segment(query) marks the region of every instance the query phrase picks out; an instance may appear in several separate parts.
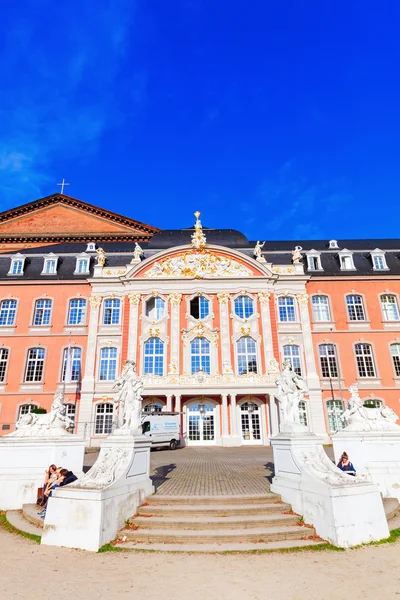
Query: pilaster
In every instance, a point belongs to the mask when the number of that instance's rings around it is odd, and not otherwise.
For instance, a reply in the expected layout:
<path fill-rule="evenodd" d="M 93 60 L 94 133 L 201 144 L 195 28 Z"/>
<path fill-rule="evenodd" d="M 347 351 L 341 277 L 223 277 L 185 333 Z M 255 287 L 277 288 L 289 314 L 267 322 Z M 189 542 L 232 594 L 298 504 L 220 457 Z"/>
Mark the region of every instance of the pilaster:
<path fill-rule="evenodd" d="M 130 292 L 128 296 L 130 308 L 129 325 L 128 350 L 128 360 L 137 361 L 136 353 L 137 349 L 138 329 L 139 309 L 139 305 L 141 297 L 139 293 Z"/>
<path fill-rule="evenodd" d="M 170 362 L 168 366 L 168 374 L 180 373 L 180 366 L 179 362 L 180 354 L 180 307 L 182 296 L 180 293 L 173 293 L 168 296 L 171 306 L 170 313 L 171 324 L 170 337 Z"/>
<path fill-rule="evenodd" d="M 221 348 L 222 364 L 221 369 L 222 373 L 228 372 L 232 372 L 233 366 L 231 364 L 231 360 L 230 343 L 231 345 L 229 330 L 229 300 L 230 294 L 225 292 L 221 292 L 217 294 L 219 302 L 220 316 L 220 338 Z"/>

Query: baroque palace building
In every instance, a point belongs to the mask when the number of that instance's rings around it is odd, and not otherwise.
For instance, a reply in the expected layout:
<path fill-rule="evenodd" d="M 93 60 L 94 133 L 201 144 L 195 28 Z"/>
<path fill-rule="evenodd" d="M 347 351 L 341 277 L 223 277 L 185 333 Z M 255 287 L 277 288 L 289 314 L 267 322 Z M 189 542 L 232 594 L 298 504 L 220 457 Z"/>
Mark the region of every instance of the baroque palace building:
<path fill-rule="evenodd" d="M 327 440 L 330 434 L 343 426 L 340 419 L 350 384 L 358 383 L 361 397 L 369 404 L 385 403 L 398 413 L 400 393 L 400 240 L 267 241 L 263 244 L 249 240 L 240 231 L 205 228 L 196 212 L 194 225 L 178 230 L 161 230 L 59 193 L 0 214 L 0 433 L 12 431 L 19 416 L 38 406 L 49 410 L 55 391 L 64 390 L 69 413 L 75 420 L 75 430 L 95 444 L 112 430 L 115 414 L 113 383 L 127 359 L 134 361 L 144 381 L 144 410 L 178 411 L 181 415 L 182 443 L 190 445 L 268 444 L 270 436 L 278 433 L 279 417 L 275 380 L 284 359 L 291 360 L 292 368 L 304 378 L 310 391 L 301 406 L 301 420 Z"/>

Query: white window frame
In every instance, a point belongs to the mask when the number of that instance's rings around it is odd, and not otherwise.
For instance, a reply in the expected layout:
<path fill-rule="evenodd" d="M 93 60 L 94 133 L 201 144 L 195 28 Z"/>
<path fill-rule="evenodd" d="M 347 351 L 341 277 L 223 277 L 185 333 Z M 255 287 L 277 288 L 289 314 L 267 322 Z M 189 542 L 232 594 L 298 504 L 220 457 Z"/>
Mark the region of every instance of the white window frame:
<path fill-rule="evenodd" d="M 117 374 L 119 355 L 119 350 L 117 346 L 102 346 L 99 351 L 98 372 L 98 382 L 112 382 L 116 380 Z M 105 360 L 102 355 L 105 350 L 112 350 L 110 349 L 116 350 L 116 357 L 107 357 L 108 363 L 107 371 L 107 375 L 111 374 L 110 373 L 110 362 L 115 360 L 115 378 L 101 378 L 101 372 L 102 361 Z"/>
<path fill-rule="evenodd" d="M 312 249 L 306 253 L 307 259 L 307 263 L 308 271 L 313 271 L 311 272 L 319 271 L 323 271 L 322 265 L 321 262 L 321 254 L 317 251 Z"/>
<path fill-rule="evenodd" d="M 326 294 L 316 294 L 311 297 L 311 301 L 313 321 L 317 323 L 328 323 L 332 322 L 332 318 L 330 305 L 329 298 Z M 320 307 L 327 307 L 327 314 L 328 318 L 326 319 L 316 318 L 322 315 Z M 319 300 L 323 298 L 327 302 L 325 303 Z M 319 311 L 319 315 L 316 313 Z"/>
<path fill-rule="evenodd" d="M 338 379 L 339 375 L 339 370 L 337 349 L 335 345 L 331 342 L 327 342 L 318 344 L 318 352 L 321 374 L 321 379 Z M 321 349 L 328 346 L 333 348 L 333 354 L 329 353 L 321 354 Z M 336 375 L 332 375 L 332 358 L 336 369 Z M 325 369 L 328 369 L 329 375 L 324 374 L 324 370 L 323 363 L 322 359 L 325 359 Z"/>
<path fill-rule="evenodd" d="M 68 308 L 67 322 L 67 326 L 76 327 L 83 326 L 86 324 L 87 308 L 87 299 L 84 297 L 75 297 L 69 299 Z M 83 315 L 83 321 L 78 323 L 72 323 L 70 322 L 71 314 L 71 310 L 78 311 L 82 311 Z M 73 301 L 80 301 L 84 303 L 84 308 L 75 308 L 71 307 Z"/>
<path fill-rule="evenodd" d="M 3 327 L 11 327 L 15 326 L 16 316 L 17 311 L 18 307 L 18 301 L 14 298 L 5 298 L 0 301 L 0 316 L 2 312 L 4 309 L 5 313 L 7 322 L 3 324 L 0 324 L 0 328 Z M 12 309 L 8 308 L 3 308 L 3 305 L 8 302 L 8 303 L 15 302 L 15 310 L 13 307 Z M 13 318 L 11 323 L 8 322 L 11 313 L 13 316 Z"/>
<path fill-rule="evenodd" d="M 190 373 L 194 375 L 200 371 L 206 374 L 211 374 L 213 371 L 212 366 L 212 360 L 213 356 L 212 349 L 212 343 L 207 337 L 195 336 L 190 342 L 189 346 L 190 350 L 189 356 L 190 364 Z M 200 358 L 199 363 L 200 361 L 200 368 L 199 370 L 194 372 L 192 369 L 192 356 L 199 356 Z M 200 340 L 200 353 L 193 355 L 192 351 L 194 340 Z M 209 356 L 209 371 L 202 369 L 202 360 L 201 360 L 203 356 Z M 209 353 L 203 353 L 201 349 L 202 344 L 201 344 L 204 339 L 208 343 Z"/>
<path fill-rule="evenodd" d="M 346 303 L 347 317 L 348 322 L 353 323 L 360 322 L 362 323 L 367 322 L 367 317 L 365 305 L 364 298 L 361 294 L 357 293 L 349 293 L 351 294 L 346 294 L 345 299 Z M 350 305 L 347 299 L 357 297 L 361 299 L 361 303 L 354 303 L 353 301 Z M 361 305 L 363 316 L 363 318 L 358 318 L 356 307 Z M 350 313 L 349 308 L 351 305 L 354 309 L 354 313 L 356 317 L 355 319 L 352 319 Z"/>
<path fill-rule="evenodd" d="M 192 319 L 198 320 L 200 321 L 209 318 L 211 314 L 211 310 L 212 306 L 210 299 L 204 295 L 198 294 L 195 295 L 189 299 L 189 314 Z M 192 302 L 197 299 L 198 299 L 199 305 L 199 317 L 196 318 L 192 313 Z M 202 316 L 201 315 L 201 303 L 202 301 L 208 304 L 207 305 L 208 310 L 206 315 Z"/>
<path fill-rule="evenodd" d="M 144 304 L 144 313 L 145 317 L 151 321 L 157 322 L 162 320 L 166 316 L 167 312 L 167 303 L 165 299 L 160 296 L 154 296 L 152 295 L 145 299 Z M 154 307 L 150 310 L 154 310 L 156 316 L 150 316 L 148 313 L 148 305 L 150 302 L 154 302 Z M 157 316 L 158 312 L 157 301 L 162 302 L 163 312 L 161 316 Z"/>
<path fill-rule="evenodd" d="M 351 271 L 356 270 L 354 263 L 353 256 L 353 252 L 347 249 L 343 249 L 338 253 L 341 271 Z M 347 258 L 348 262 L 348 265 L 345 264 Z"/>
<path fill-rule="evenodd" d="M 392 365 L 394 372 L 396 378 L 400 378 L 400 343 L 398 342 L 392 342 L 390 345 L 390 352 L 392 363 Z M 393 351 L 394 347 L 397 350 Z M 397 358 L 397 360 L 394 359 Z"/>
<path fill-rule="evenodd" d="M 233 313 L 236 317 L 242 321 L 246 321 L 252 318 L 256 313 L 256 308 L 254 299 L 249 294 L 245 293 L 240 293 L 232 300 L 233 304 Z M 244 298 L 251 302 L 252 311 L 251 314 L 247 316 L 240 316 L 236 311 L 236 307 L 240 300 L 240 306 L 245 307 L 245 303 Z"/>
<path fill-rule="evenodd" d="M 94 436 L 108 435 L 112 432 L 113 420 L 114 420 L 115 404 L 112 402 L 107 401 L 103 402 L 98 402 L 95 404 L 94 419 L 94 423 L 93 427 L 94 431 Z M 109 430 L 105 428 L 106 419 L 106 415 L 111 415 L 111 421 Z M 98 421 L 98 417 L 102 422 L 101 431 L 97 431 Z M 101 414 L 99 410 L 101 406 L 104 407 L 104 411 Z M 112 411 L 108 410 L 106 411 L 105 407 L 107 404 L 107 408 L 112 407 Z"/>
<path fill-rule="evenodd" d="M 118 327 L 121 325 L 122 317 L 122 311 L 123 305 L 121 297 L 103 297 L 102 320 L 102 327 Z M 111 321 L 110 323 L 105 323 L 106 311 L 110 311 Z M 118 322 L 112 322 L 114 313 L 118 313 Z M 107 306 L 107 302 L 111 302 L 111 306 Z M 116 301 L 118 305 L 113 306 Z"/>
<path fill-rule="evenodd" d="M 331 398 L 326 400 L 326 406 L 327 420 L 329 431 L 332 432 L 338 431 L 344 429 L 345 425 L 341 418 L 340 418 L 344 411 L 344 405 L 343 401 L 337 398 Z M 331 422 L 332 420 L 332 424 L 337 427 L 331 427 Z"/>
<path fill-rule="evenodd" d="M 58 262 L 58 257 L 55 253 L 51 253 L 44 257 L 43 268 L 41 274 L 44 275 L 50 275 L 57 274 Z M 54 270 L 47 270 L 49 265 L 53 264 L 51 263 L 54 263 Z"/>
<path fill-rule="evenodd" d="M 0 383 L 4 383 L 6 382 L 8 366 L 9 366 L 10 354 L 10 348 L 6 347 L 0 347 Z M 3 357 L 3 353 L 7 353 L 5 357 Z"/>
<path fill-rule="evenodd" d="M 50 327 L 51 325 L 53 306 L 54 303 L 52 298 L 43 297 L 41 298 L 37 298 L 34 303 L 34 306 L 32 322 L 32 327 Z M 50 308 L 47 307 L 43 308 L 37 306 L 41 302 L 45 303 L 50 301 Z M 41 323 L 36 323 L 36 316 L 39 309 L 41 312 Z M 48 322 L 44 323 L 43 324 L 44 316 L 48 314 Z"/>
<path fill-rule="evenodd" d="M 165 365 L 166 361 L 165 359 L 166 349 L 166 345 L 164 341 L 159 337 L 149 337 L 143 344 L 143 349 L 142 362 L 143 366 L 142 369 L 143 375 L 165 376 Z M 162 354 L 154 352 L 146 354 L 146 346 L 151 340 L 155 340 L 154 344 L 158 340 L 162 345 Z M 155 358 L 162 356 L 162 370 L 161 374 L 154 372 Z M 146 372 L 146 356 L 152 358 L 153 371 Z"/>
<path fill-rule="evenodd" d="M 12 276 L 23 276 L 24 274 L 24 269 L 26 258 L 25 256 L 20 253 L 16 253 L 11 259 L 10 268 L 7 274 L 7 275 Z M 14 270 L 14 265 L 18 263 L 21 263 L 21 268 L 20 272 L 13 272 Z"/>
<path fill-rule="evenodd" d="M 68 374 L 66 373 L 66 369 L 68 361 L 68 347 L 63 349 L 62 358 L 61 380 L 62 382 L 66 381 L 68 383 L 77 383 L 81 380 L 82 374 L 82 365 L 83 349 L 79 346 L 72 346 L 70 349 L 71 353 L 70 368 L 70 373 Z M 78 378 L 72 378 L 72 376 L 76 370 L 74 367 L 79 361 L 79 373 Z M 74 355 L 78 353 L 78 350 L 80 354 L 79 359 Z"/>
<path fill-rule="evenodd" d="M 393 293 L 387 292 L 380 295 L 380 303 L 382 312 L 383 322 L 396 322 L 400 321 L 400 314 L 397 295 Z M 392 319 L 388 318 L 387 310 L 383 301 L 384 298 L 393 298 L 394 302 L 388 305 L 390 310 L 390 306 L 394 307 L 394 309 L 397 314 L 397 318 Z"/>
<path fill-rule="evenodd" d="M 76 257 L 76 264 L 74 274 L 79 275 L 85 274 L 89 274 L 90 272 L 90 257 L 87 253 L 82 253 Z M 80 264 L 84 261 L 86 261 L 87 266 L 86 270 L 80 270 Z"/>
<path fill-rule="evenodd" d="M 250 375 L 259 373 L 258 349 L 256 340 L 252 337 L 248 335 L 243 335 L 236 340 L 235 345 L 236 367 L 236 371 L 238 375 L 244 374 L 245 375 Z M 238 347 L 239 341 L 248 339 L 252 341 L 254 345 L 254 352 L 256 367 L 256 371 L 248 371 L 246 368 L 246 372 L 240 373 L 239 368 L 239 356 L 246 356 L 247 362 L 246 360 L 248 366 L 249 362 L 249 357 L 253 355 L 253 353 L 249 353 L 246 344 L 246 351 L 239 354 Z"/>
<path fill-rule="evenodd" d="M 374 356 L 374 350 L 372 344 L 367 342 L 358 342 L 354 344 L 354 353 L 356 362 L 357 374 L 357 378 L 363 380 L 374 379 L 378 378 L 376 364 Z M 373 370 L 373 374 L 362 375 L 360 369 L 361 365 L 367 374 L 368 367 L 368 358 L 370 358 Z M 357 349 L 358 345 L 362 347 L 362 353 L 357 353 Z M 366 351 L 368 347 L 370 352 Z"/>
<path fill-rule="evenodd" d="M 278 297 L 276 302 L 277 306 L 277 310 L 278 322 L 283 323 L 293 323 L 298 322 L 296 299 L 291 295 L 282 295 Z M 280 308 L 280 304 L 279 304 L 282 299 L 286 300 L 289 299 L 293 302 L 293 310 L 294 318 L 292 319 L 281 319 Z M 288 309 L 285 305 L 286 315 L 287 317 L 287 314 Z"/>
<path fill-rule="evenodd" d="M 371 251 L 370 255 L 371 255 L 373 270 L 376 271 L 389 270 L 388 266 L 387 265 L 385 256 L 385 252 L 378 248 L 374 249 L 376 250 Z M 381 261 L 382 266 L 377 265 L 375 261 L 375 259 L 380 259 Z"/>
<path fill-rule="evenodd" d="M 46 358 L 46 348 L 36 346 L 28 348 L 26 356 L 26 361 L 24 375 L 24 383 L 29 383 L 33 384 L 38 383 L 42 383 L 44 379 L 45 364 Z M 30 360 L 34 362 L 34 369 L 33 373 L 35 376 L 38 368 L 37 366 L 39 362 L 42 362 L 41 375 L 40 379 L 27 379 L 28 373 L 28 369 Z M 43 353 L 43 358 L 30 358 L 30 352 L 34 350 L 42 350 L 44 354 Z"/>
<path fill-rule="evenodd" d="M 294 343 L 295 344 L 284 344 L 282 348 L 282 354 L 283 358 L 282 361 L 289 360 L 292 366 L 292 371 L 301 377 L 303 376 L 302 352 L 302 347 L 298 344 Z M 295 372 L 295 367 L 293 363 L 293 359 L 298 359 L 299 361 L 298 368 L 300 369 L 300 373 Z M 294 354 L 291 350 L 290 353 L 285 353 L 285 348 L 292 348 L 290 349 L 297 348 L 298 350 L 298 355 Z"/>
<path fill-rule="evenodd" d="M 25 403 L 18 406 L 17 420 L 18 420 L 23 416 L 31 413 L 32 409 L 36 409 L 41 407 L 37 404 L 33 403 Z"/>

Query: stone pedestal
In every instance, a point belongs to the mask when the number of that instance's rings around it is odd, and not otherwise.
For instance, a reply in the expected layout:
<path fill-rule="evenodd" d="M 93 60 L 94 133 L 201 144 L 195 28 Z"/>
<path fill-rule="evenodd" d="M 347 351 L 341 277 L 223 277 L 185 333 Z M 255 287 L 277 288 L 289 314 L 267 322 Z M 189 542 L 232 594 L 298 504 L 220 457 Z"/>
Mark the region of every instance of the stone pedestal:
<path fill-rule="evenodd" d="M 43 486 L 46 470 L 52 464 L 69 469 L 79 476 L 82 472 L 85 448 L 84 440 L 74 435 L 68 435 L 56 438 L 48 437 L 11 437 L 6 436 L 0 437 L 0 510 L 21 509 L 23 504 L 36 502 L 38 488 Z"/>
<path fill-rule="evenodd" d="M 389 531 L 380 494 L 376 486 L 362 478 L 351 476 L 340 471 L 328 458 L 323 448 L 323 438 L 309 433 L 282 433 L 270 439 L 274 454 L 275 475 L 271 488 L 273 492 L 281 495 L 283 501 L 290 503 L 294 511 L 304 517 L 305 523 L 312 524 L 320 537 L 339 547 L 347 547 L 379 540 L 388 537 Z"/>
<path fill-rule="evenodd" d="M 383 497 L 400 499 L 400 427 L 398 430 L 376 431 L 342 431 L 335 434 L 332 438 L 335 460 L 337 464 L 343 452 L 347 453 L 358 474 L 367 474 L 377 486 Z"/>
<path fill-rule="evenodd" d="M 137 508 L 154 490 L 149 474 L 150 470 L 150 451 L 151 441 L 144 436 L 122 436 L 112 435 L 101 443 L 100 455 L 90 471 L 73 484 L 55 490 L 49 501 L 44 526 L 42 544 L 75 548 L 95 551 L 115 538 L 119 529 L 123 527 L 125 520 L 135 514 Z"/>

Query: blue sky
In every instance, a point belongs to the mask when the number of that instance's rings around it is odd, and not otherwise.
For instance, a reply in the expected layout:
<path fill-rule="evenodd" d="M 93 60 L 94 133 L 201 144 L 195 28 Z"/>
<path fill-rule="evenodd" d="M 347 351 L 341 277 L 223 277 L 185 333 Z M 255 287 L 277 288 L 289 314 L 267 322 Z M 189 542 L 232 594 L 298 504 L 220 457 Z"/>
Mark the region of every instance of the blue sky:
<path fill-rule="evenodd" d="M 400 119 L 399 39 L 400 9 L 399 1 L 322 0 L 255 0 L 251 2 L 212 0 L 92 0 L 52 3 L 42 0 L 23 0 L 3 6 L 0 27 L 0 211 L 56 192 L 63 176 L 71 184 L 66 190 L 70 195 L 163 228 L 179 228 L 194 223 L 193 212 L 201 209 L 203 224 L 210 227 L 239 228 L 251 239 L 282 239 L 372 237 L 400 237 L 398 227 L 400 215 Z"/>

